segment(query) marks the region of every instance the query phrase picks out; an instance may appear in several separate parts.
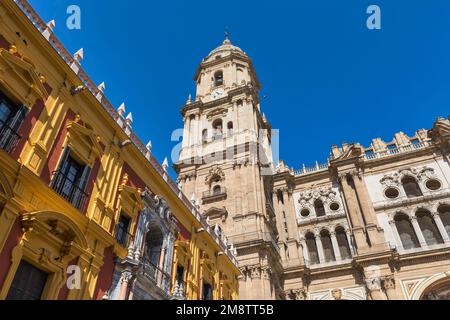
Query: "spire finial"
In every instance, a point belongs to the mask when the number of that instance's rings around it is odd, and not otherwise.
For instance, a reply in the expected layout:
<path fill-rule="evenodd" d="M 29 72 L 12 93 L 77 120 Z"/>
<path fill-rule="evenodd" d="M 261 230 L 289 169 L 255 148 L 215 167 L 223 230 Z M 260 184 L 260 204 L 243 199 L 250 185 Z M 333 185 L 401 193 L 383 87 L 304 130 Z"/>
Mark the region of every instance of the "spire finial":
<path fill-rule="evenodd" d="M 225 39 L 223 43 L 225 44 L 229 44 L 231 43 L 230 38 L 230 34 L 227 26 L 225 29 Z"/>

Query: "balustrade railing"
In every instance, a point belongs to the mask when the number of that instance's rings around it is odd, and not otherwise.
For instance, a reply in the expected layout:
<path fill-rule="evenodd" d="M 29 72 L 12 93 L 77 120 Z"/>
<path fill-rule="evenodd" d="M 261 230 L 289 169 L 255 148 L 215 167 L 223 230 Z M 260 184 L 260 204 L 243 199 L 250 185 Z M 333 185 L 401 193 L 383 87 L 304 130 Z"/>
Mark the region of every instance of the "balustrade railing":
<path fill-rule="evenodd" d="M 170 287 L 170 282 L 171 278 L 169 274 L 164 271 L 157 266 L 152 263 L 148 258 L 142 258 L 142 271 L 143 275 L 156 284 L 159 288 L 163 290 L 164 292 L 169 293 Z"/>
<path fill-rule="evenodd" d="M 428 146 L 428 143 L 424 142 L 426 143 L 412 143 L 408 145 L 401 146 L 393 148 L 389 148 L 385 150 L 368 153 L 365 154 L 364 157 L 365 160 L 370 160 L 387 157 L 390 156 L 414 151 L 422 149 Z"/>
<path fill-rule="evenodd" d="M 60 170 L 53 172 L 53 179 L 51 185 L 52 189 L 60 195 L 67 201 L 80 211 L 84 213 L 88 202 L 89 195 L 73 181 L 60 171 Z"/>
<path fill-rule="evenodd" d="M 204 199 L 212 198 L 215 197 L 219 197 L 227 194 L 227 190 L 225 187 L 221 187 L 220 189 L 211 190 L 203 192 L 202 197 Z"/>
<path fill-rule="evenodd" d="M 16 131 L 1 120 L 0 121 L 0 149 L 2 149 L 8 153 L 12 153 L 21 137 Z"/>

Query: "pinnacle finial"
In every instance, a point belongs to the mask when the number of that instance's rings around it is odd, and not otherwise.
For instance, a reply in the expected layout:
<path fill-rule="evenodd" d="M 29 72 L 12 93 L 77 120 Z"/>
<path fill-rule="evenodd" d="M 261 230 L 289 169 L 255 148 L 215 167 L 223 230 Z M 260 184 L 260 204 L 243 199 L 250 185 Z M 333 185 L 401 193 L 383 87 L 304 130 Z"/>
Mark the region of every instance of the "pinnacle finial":
<path fill-rule="evenodd" d="M 120 116 L 123 116 L 126 111 L 126 108 L 125 103 L 122 103 L 118 109 L 118 112 Z"/>
<path fill-rule="evenodd" d="M 164 159 L 164 161 L 162 165 L 163 170 L 166 172 L 167 172 L 169 165 L 167 157 Z"/>
<path fill-rule="evenodd" d="M 231 44 L 230 38 L 230 34 L 228 28 L 225 28 L 225 39 L 223 43 L 224 44 Z"/>

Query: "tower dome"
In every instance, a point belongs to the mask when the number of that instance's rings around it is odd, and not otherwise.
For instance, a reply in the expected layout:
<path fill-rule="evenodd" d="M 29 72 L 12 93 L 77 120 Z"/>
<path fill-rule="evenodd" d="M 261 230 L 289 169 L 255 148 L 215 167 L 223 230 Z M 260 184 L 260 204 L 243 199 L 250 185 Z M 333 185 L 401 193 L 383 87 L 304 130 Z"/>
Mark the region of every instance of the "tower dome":
<path fill-rule="evenodd" d="M 207 57 L 205 59 L 206 61 L 210 61 L 216 59 L 220 57 L 221 58 L 226 56 L 233 52 L 238 52 L 245 55 L 245 54 L 242 49 L 232 44 L 229 38 L 228 34 L 226 34 L 226 37 L 222 44 L 218 47 L 211 51 Z"/>

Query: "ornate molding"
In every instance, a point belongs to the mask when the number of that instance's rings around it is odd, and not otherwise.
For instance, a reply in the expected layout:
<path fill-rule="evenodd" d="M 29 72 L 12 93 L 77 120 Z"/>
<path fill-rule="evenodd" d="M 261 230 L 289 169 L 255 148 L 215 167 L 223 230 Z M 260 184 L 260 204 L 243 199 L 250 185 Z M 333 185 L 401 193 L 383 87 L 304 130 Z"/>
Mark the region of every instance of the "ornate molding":
<path fill-rule="evenodd" d="M 407 176 L 411 176 L 419 181 L 424 181 L 433 178 L 437 178 L 436 174 L 433 168 L 428 167 L 424 166 L 420 168 L 409 168 L 400 170 L 396 172 L 385 175 L 383 177 L 380 181 L 381 184 L 386 187 L 397 187 L 401 186 L 401 182 L 403 178 Z"/>
<path fill-rule="evenodd" d="M 205 179 L 205 184 L 210 185 L 214 182 L 221 182 L 225 180 L 225 175 L 223 171 L 220 167 L 215 166 L 209 170 L 209 172 Z"/>
<path fill-rule="evenodd" d="M 304 288 L 300 288 L 298 289 L 292 289 L 285 291 L 286 295 L 289 299 L 290 300 L 307 300 L 307 290 Z"/>

